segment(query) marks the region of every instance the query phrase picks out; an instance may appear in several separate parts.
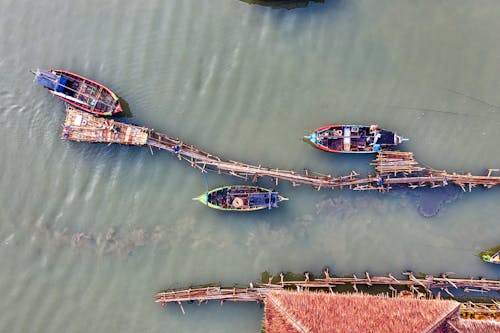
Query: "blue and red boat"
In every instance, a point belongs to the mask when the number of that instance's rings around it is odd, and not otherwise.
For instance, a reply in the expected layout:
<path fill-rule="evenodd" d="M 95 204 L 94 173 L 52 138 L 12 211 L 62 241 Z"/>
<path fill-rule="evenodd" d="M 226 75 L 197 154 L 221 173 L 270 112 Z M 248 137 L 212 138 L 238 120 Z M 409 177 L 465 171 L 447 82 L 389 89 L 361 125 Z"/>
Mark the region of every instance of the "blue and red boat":
<path fill-rule="evenodd" d="M 398 145 L 408 139 L 401 136 L 394 132 L 383 129 L 381 129 L 376 125 L 365 126 L 361 125 L 330 125 L 319 128 L 303 138 L 308 140 L 318 148 L 328 152 L 339 153 L 373 153 L 383 149 L 389 149 Z"/>
<path fill-rule="evenodd" d="M 65 70 L 38 70 L 32 74 L 36 75 L 34 81 L 46 88 L 55 96 L 80 109 L 97 115 L 110 116 L 122 112 L 123 110 L 118 96 L 105 86 L 86 78 Z"/>

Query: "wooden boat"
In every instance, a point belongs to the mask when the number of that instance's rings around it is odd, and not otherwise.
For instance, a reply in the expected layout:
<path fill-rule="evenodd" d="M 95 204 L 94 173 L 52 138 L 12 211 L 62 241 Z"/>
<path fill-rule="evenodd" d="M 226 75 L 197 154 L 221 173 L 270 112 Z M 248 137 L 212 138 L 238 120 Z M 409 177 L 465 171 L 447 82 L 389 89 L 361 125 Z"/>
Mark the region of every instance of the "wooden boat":
<path fill-rule="evenodd" d="M 317 147 L 325 151 L 339 153 L 371 153 L 376 152 L 382 149 L 388 149 L 408 140 L 394 132 L 378 128 L 377 125 L 364 126 L 362 125 L 332 125 L 319 128 L 310 134 L 304 137 Z"/>
<path fill-rule="evenodd" d="M 226 186 L 214 189 L 193 199 L 211 208 L 226 211 L 254 211 L 264 209 L 268 209 L 277 208 L 279 202 L 284 201 L 289 199 L 279 195 L 279 193 L 262 187 L 241 185 L 233 185 L 231 186 Z"/>
<path fill-rule="evenodd" d="M 480 253 L 480 256 L 483 261 L 490 263 L 496 264 L 500 264 L 500 246 L 496 246 L 496 247 L 486 250 Z"/>
<path fill-rule="evenodd" d="M 308 6 L 310 2 L 324 2 L 324 0 L 269 0 L 240 0 L 249 4 L 254 4 L 269 7 L 275 9 L 288 9 L 303 8 Z"/>
<path fill-rule="evenodd" d="M 38 68 L 36 72 L 32 72 L 35 76 L 34 81 L 46 88 L 55 96 L 59 97 L 66 102 L 82 110 L 98 115 L 110 116 L 122 112 L 122 108 L 118 96 L 114 94 L 111 90 L 104 86 L 91 80 L 70 72 L 62 70 L 39 70 Z"/>

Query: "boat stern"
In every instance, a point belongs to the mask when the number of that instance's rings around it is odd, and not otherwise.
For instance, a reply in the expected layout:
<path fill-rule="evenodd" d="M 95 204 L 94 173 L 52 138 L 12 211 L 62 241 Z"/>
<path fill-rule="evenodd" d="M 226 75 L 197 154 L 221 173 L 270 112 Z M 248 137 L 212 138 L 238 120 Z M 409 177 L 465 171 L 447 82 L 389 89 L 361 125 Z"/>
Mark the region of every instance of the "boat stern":
<path fill-rule="evenodd" d="M 396 145 L 398 145 L 406 141 L 409 141 L 409 138 L 406 138 L 397 134 L 396 132 L 394 135 L 394 140 Z"/>
<path fill-rule="evenodd" d="M 289 200 L 289 198 L 279 195 L 278 200 L 278 202 L 287 201 Z"/>
<path fill-rule="evenodd" d="M 117 104 L 117 105 L 115 109 L 112 113 L 113 114 L 117 114 L 123 112 L 122 106 L 118 103 Z"/>

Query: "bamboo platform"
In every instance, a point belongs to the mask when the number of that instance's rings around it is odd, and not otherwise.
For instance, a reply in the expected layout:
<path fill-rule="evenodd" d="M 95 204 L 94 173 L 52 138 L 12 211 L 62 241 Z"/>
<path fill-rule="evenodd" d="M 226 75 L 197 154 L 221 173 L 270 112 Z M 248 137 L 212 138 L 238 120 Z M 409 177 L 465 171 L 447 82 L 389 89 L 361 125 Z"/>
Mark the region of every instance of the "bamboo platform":
<path fill-rule="evenodd" d="M 353 171 L 348 175 L 335 177 L 307 171 L 299 172 L 291 170 L 284 170 L 246 164 L 230 160 L 225 160 L 175 138 L 148 128 L 123 123 L 107 118 L 97 117 L 67 105 L 67 114 L 61 139 L 83 142 L 90 142 L 111 143 L 142 146 L 148 146 L 153 154 L 153 147 L 173 153 L 178 159 L 188 162 L 191 166 L 203 172 L 209 171 L 238 177 L 248 181 L 256 182 L 259 177 L 271 177 L 277 185 L 279 180 L 290 181 L 294 187 L 303 184 L 312 186 L 318 190 L 325 188 L 345 188 L 362 191 L 369 190 L 374 190 L 383 192 L 391 190 L 394 186 L 406 186 L 411 188 L 426 187 L 440 187 L 452 184 L 459 186 L 465 191 L 470 191 L 477 186 L 489 188 L 500 184 L 500 176 L 492 175 L 500 169 L 489 169 L 486 176 L 475 176 L 467 174 L 448 173 L 444 170 L 437 170 L 421 167 L 410 152 L 388 151 L 380 151 L 371 165 L 375 165 L 376 175 L 359 178 L 359 174 Z"/>
<path fill-rule="evenodd" d="M 461 304 L 460 312 L 462 318 L 467 319 L 492 320 L 500 321 L 500 303 L 494 301 L 490 304 L 480 303 L 466 302 Z"/>
<path fill-rule="evenodd" d="M 77 109 L 67 104 L 66 109 L 67 113 L 62 134 L 62 139 L 83 142 L 116 143 L 121 144 L 142 146 L 146 145 L 148 137 L 148 129 L 142 127 L 121 123 L 109 118 L 97 117 L 89 113 Z"/>

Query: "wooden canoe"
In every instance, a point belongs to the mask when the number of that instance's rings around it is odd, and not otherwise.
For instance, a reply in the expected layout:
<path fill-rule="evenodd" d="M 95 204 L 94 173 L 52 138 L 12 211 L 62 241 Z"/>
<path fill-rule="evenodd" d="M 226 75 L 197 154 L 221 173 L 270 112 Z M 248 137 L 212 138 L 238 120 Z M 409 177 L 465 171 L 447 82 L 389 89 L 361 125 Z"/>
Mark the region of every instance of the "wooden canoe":
<path fill-rule="evenodd" d="M 232 185 L 214 189 L 193 199 L 211 208 L 226 211 L 254 211 L 264 209 L 268 209 L 277 208 L 279 202 L 284 201 L 289 199 L 282 196 L 277 192 L 272 190 L 256 186 L 238 185 Z"/>
<path fill-rule="evenodd" d="M 38 70 L 32 74 L 36 75 L 34 81 L 46 88 L 55 96 L 76 107 L 82 110 L 98 115 L 110 116 L 122 112 L 122 108 L 118 96 L 105 86 L 91 80 L 68 71 L 60 70 Z"/>
<path fill-rule="evenodd" d="M 330 125 L 319 128 L 308 135 L 304 137 L 318 148 L 328 152 L 339 153 L 373 153 L 383 149 L 388 149 L 408 140 L 394 132 L 379 128 L 375 125 L 366 126 L 362 125 Z"/>

